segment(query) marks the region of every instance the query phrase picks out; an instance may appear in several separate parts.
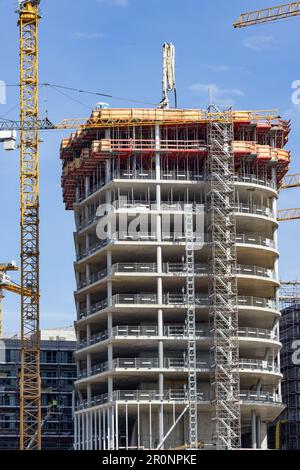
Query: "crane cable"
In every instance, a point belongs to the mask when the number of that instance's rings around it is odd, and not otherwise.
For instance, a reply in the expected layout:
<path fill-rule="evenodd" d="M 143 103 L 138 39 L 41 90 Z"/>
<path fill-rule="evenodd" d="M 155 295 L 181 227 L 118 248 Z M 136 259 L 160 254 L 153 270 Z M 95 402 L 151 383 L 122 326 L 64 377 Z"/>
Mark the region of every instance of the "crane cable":
<path fill-rule="evenodd" d="M 72 91 L 77 93 L 86 94 L 97 96 L 124 101 L 132 102 L 142 104 L 154 106 L 157 106 L 157 103 L 154 103 L 135 99 L 122 97 L 113 95 L 108 93 L 98 92 L 91 91 L 73 87 L 45 82 L 40 84 L 39 83 L 39 87 L 49 87 L 53 89 L 59 89 L 68 91 Z M 18 87 L 21 85 L 17 84 L 7 84 L 6 87 Z"/>

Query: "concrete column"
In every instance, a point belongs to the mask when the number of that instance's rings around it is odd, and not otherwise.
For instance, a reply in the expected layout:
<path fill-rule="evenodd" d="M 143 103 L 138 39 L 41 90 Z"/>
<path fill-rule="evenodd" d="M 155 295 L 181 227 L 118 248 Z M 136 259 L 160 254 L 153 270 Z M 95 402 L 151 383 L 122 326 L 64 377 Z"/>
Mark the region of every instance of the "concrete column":
<path fill-rule="evenodd" d="M 267 450 L 268 448 L 268 442 L 267 427 L 267 423 L 261 423 L 261 443 L 260 448 L 263 450 Z"/>
<path fill-rule="evenodd" d="M 112 313 L 108 313 L 107 318 L 107 328 L 108 330 L 112 329 L 113 325 Z"/>
<path fill-rule="evenodd" d="M 251 435 L 252 449 L 256 449 L 257 447 L 257 433 L 256 416 L 256 412 L 257 411 L 253 410 L 251 412 L 251 431 L 252 429 Z"/>
<path fill-rule="evenodd" d="M 160 181 L 161 179 L 161 174 L 160 155 L 159 151 L 160 149 L 160 127 L 161 126 L 157 125 L 155 127 L 155 146 L 157 151 L 156 154 L 156 181 Z"/>
<path fill-rule="evenodd" d="M 113 379 L 112 377 L 108 377 L 108 400 L 111 402 L 113 399 Z"/>
<path fill-rule="evenodd" d="M 87 285 L 89 284 L 90 280 L 90 266 L 88 262 L 86 265 L 86 279 Z"/>
<path fill-rule="evenodd" d="M 86 304 L 87 312 L 87 316 L 91 314 L 91 295 L 92 294 L 88 293 L 86 295 Z"/>
<path fill-rule="evenodd" d="M 74 421 L 74 446 L 73 446 L 75 451 L 78 450 L 79 450 L 78 445 L 77 438 L 78 440 L 78 417 L 76 415 L 73 417 Z"/>
<path fill-rule="evenodd" d="M 79 183 L 76 187 L 76 202 L 78 203 L 80 199 L 80 190 Z"/>
<path fill-rule="evenodd" d="M 260 379 L 257 381 L 256 392 L 259 393 L 261 392 L 262 384 L 262 380 Z"/>
<path fill-rule="evenodd" d="M 261 417 L 259 416 L 257 416 L 257 446 L 260 450 L 261 448 Z"/>
<path fill-rule="evenodd" d="M 87 386 L 87 399 L 89 404 L 91 403 L 92 393 L 91 389 L 91 385 L 89 383 Z"/>
<path fill-rule="evenodd" d="M 106 160 L 106 184 L 110 182 L 112 178 L 111 171 L 111 162 L 110 160 Z"/>
<path fill-rule="evenodd" d="M 107 206 L 107 213 L 108 211 L 107 217 L 108 215 L 107 224 L 107 234 L 108 238 L 111 238 L 112 234 L 112 229 L 111 218 L 113 215 L 111 211 L 112 199 L 112 194 L 111 190 L 107 190 L 105 194 L 106 198 L 105 202 Z"/>
<path fill-rule="evenodd" d="M 113 359 L 113 345 L 111 344 L 109 344 L 107 349 L 108 357 L 108 369 L 110 370 L 112 369 Z M 111 401 L 112 401 L 113 397 L 113 378 L 110 376 L 109 375 L 107 384 L 108 386 L 108 400 Z M 111 320 L 111 318 L 109 322 L 110 324 Z"/>
<path fill-rule="evenodd" d="M 86 326 L 86 333 L 87 341 L 89 344 L 89 342 L 91 338 L 91 326 L 92 325 L 88 324 Z"/>
<path fill-rule="evenodd" d="M 85 178 L 85 197 L 87 198 L 89 196 L 90 182 L 90 178 L 91 177 L 87 176 Z"/>
<path fill-rule="evenodd" d="M 108 281 L 107 284 L 107 294 L 108 306 L 111 307 L 112 305 L 112 298 L 113 294 L 112 281 Z"/>
<path fill-rule="evenodd" d="M 112 255 L 111 251 L 108 251 L 107 254 L 107 272 L 109 273 L 111 272 L 112 264 Z"/>
<path fill-rule="evenodd" d="M 90 240 L 88 232 L 85 237 L 85 243 L 86 251 L 88 254 L 90 247 Z"/>
<path fill-rule="evenodd" d="M 88 352 L 87 357 L 87 375 L 90 376 L 91 372 L 91 356 Z"/>

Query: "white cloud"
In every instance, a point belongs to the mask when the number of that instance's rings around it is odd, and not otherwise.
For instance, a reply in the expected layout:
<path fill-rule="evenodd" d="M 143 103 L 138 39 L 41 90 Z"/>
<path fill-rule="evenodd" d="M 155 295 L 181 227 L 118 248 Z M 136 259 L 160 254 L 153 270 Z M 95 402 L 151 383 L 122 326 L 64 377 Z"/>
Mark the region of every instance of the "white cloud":
<path fill-rule="evenodd" d="M 97 39 L 105 37 L 103 36 L 105 35 L 101 33 L 83 32 L 75 32 L 74 34 L 73 32 L 73 37 L 77 38 L 78 39 Z"/>
<path fill-rule="evenodd" d="M 236 103 L 236 98 L 244 96 L 244 92 L 242 90 L 235 88 L 227 89 L 229 88 L 222 88 L 215 84 L 203 84 L 199 83 L 191 86 L 190 88 L 193 93 L 203 97 L 209 101 L 210 96 L 211 94 L 213 103 L 219 106 L 224 108 L 232 106 Z"/>
<path fill-rule="evenodd" d="M 261 34 L 262 35 L 259 35 L 249 36 L 244 39 L 243 43 L 245 47 L 254 51 L 262 51 L 267 50 L 274 49 L 276 42 L 274 36 Z"/>
<path fill-rule="evenodd" d="M 107 5 L 114 6 L 121 6 L 125 7 L 128 6 L 128 0 L 97 0 L 99 4 L 100 3 L 107 4 Z"/>

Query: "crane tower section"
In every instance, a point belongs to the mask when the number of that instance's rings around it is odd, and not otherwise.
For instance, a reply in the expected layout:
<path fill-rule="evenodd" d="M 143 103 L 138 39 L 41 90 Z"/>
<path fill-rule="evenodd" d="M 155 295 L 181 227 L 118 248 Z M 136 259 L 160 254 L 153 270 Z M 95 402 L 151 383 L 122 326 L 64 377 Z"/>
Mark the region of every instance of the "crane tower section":
<path fill-rule="evenodd" d="M 21 199 L 20 203 L 21 213 L 21 285 L 22 289 L 21 302 L 21 363 L 20 386 L 20 450 L 26 449 L 31 443 L 31 449 L 36 450 L 41 448 L 41 407 L 40 358 L 39 301 L 39 162 L 38 153 L 39 149 L 38 126 L 38 42 L 39 0 L 19 1 L 20 63 L 20 119 L 21 123 L 20 142 L 20 162 L 21 172 L 20 185 Z M 28 290 L 32 291 L 32 296 L 28 296 Z"/>

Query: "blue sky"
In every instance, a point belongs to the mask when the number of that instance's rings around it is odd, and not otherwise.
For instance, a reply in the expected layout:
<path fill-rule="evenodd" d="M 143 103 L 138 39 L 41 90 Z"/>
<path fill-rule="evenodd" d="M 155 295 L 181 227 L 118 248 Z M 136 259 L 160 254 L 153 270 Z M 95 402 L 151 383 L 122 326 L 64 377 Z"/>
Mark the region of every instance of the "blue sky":
<path fill-rule="evenodd" d="M 206 107 L 208 103 L 208 85 L 213 87 L 215 102 L 221 106 L 233 105 L 237 109 L 278 109 L 283 116 L 292 119 L 293 128 L 289 146 L 293 156 L 292 171 L 299 171 L 298 157 L 300 116 L 300 106 L 291 104 L 292 82 L 300 78 L 298 50 L 300 18 L 238 30 L 232 29 L 232 23 L 241 12 L 270 6 L 270 1 L 230 0 L 186 0 L 91 0 L 46 0 L 41 2 L 42 18 L 40 25 L 40 81 L 101 92 L 151 103 L 159 103 L 161 96 L 161 48 L 164 41 L 172 41 L 176 47 L 178 100 L 180 107 Z M 61 138 L 69 133 L 50 132 L 42 134 L 41 157 L 41 265 L 42 327 L 71 325 L 75 317 L 73 294 L 75 287 L 73 268 L 74 255 L 73 238 L 73 214 L 65 211 L 61 198 L 59 147 Z M 6 153 L 0 147 L 1 197 L 1 227 L 0 234 L 1 260 L 19 259 L 19 199 L 18 152 Z M 1 47 L 0 79 L 11 85 L 18 83 L 18 59 L 17 0 L 0 0 L 0 15 L 1 19 L 0 38 Z M 52 89 L 42 87 L 40 95 L 41 118 L 48 109 L 50 120 L 57 122 L 67 117 L 86 117 L 98 98 L 90 95 L 67 92 L 68 97 Z M 298 241 L 300 234 L 300 221 L 283 223 L 280 228 L 281 276 L 286 279 L 300 278 L 298 271 Z M 19 330 L 19 299 L 7 294 L 4 306 L 6 331 Z M 7 87 L 7 105 L 0 105 L 0 117 L 18 118 L 18 90 L 14 87 Z M 298 207 L 299 190 L 291 190 L 280 195 L 280 207 Z M 135 104 L 117 99 L 105 99 L 112 107 L 131 107 Z"/>

